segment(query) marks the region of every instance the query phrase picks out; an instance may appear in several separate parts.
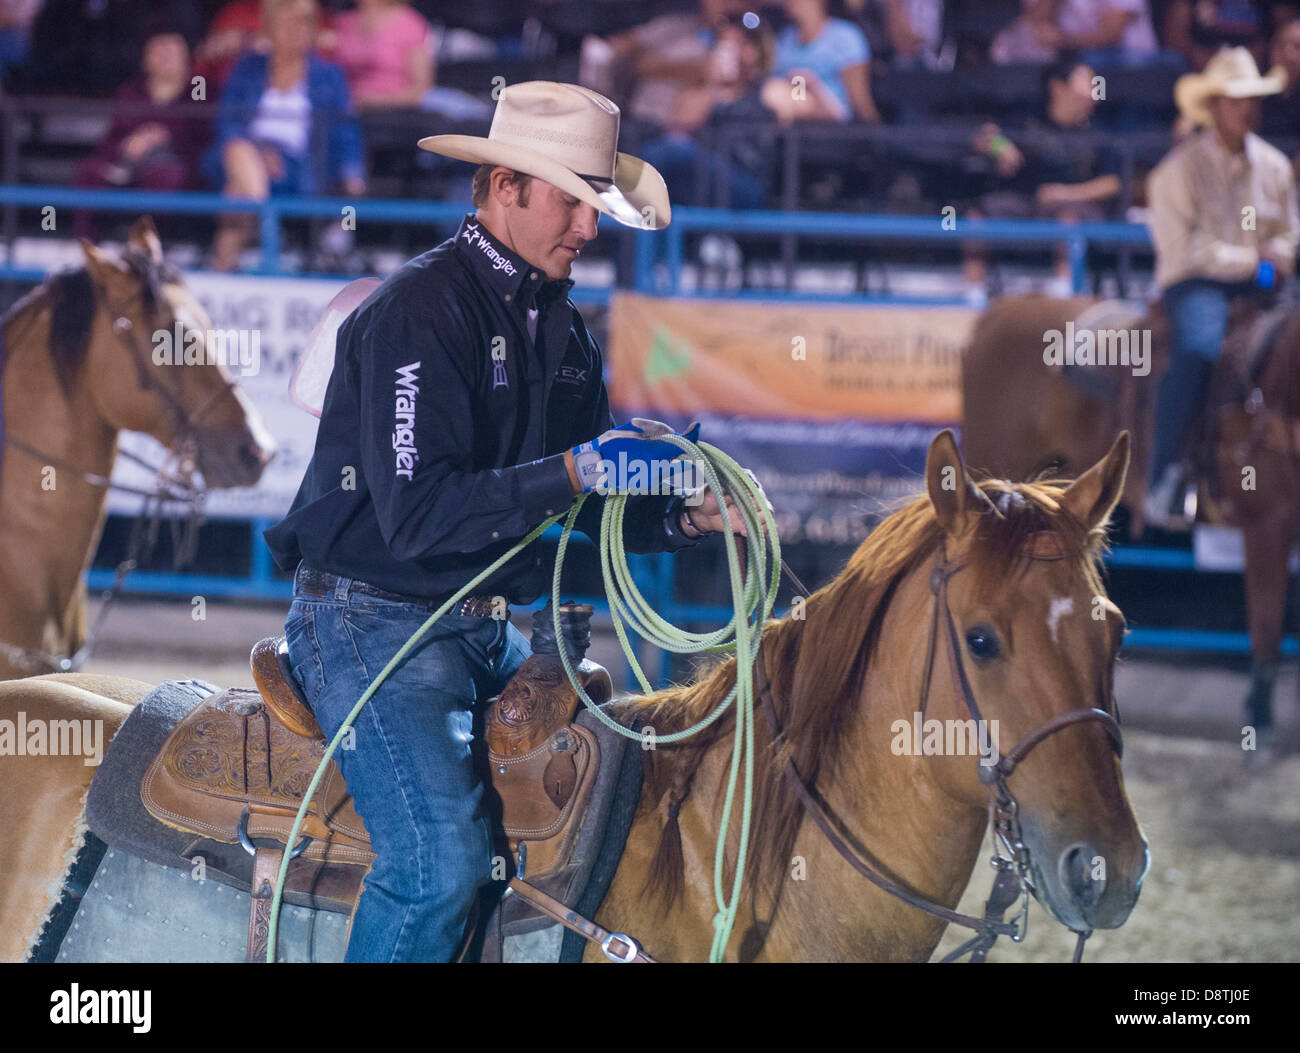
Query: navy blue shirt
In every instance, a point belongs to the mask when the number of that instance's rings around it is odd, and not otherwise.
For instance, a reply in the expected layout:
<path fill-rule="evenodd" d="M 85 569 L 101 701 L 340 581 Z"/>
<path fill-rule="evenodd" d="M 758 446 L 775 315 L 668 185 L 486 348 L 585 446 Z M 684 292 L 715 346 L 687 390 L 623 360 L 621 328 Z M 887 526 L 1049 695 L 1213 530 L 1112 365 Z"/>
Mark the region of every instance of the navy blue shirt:
<path fill-rule="evenodd" d="M 281 570 L 306 564 L 397 592 L 440 600 L 454 593 L 543 520 L 570 507 L 574 499 L 562 453 L 614 426 L 603 381 L 601 351 L 568 296 L 572 280 L 552 280 L 502 244 L 469 212 L 454 237 L 401 266 L 342 323 L 312 459 L 287 517 L 264 535 Z M 625 544 L 631 552 L 669 551 L 690 544 L 674 527 L 682 499 L 649 495 L 630 498 L 625 521 Z M 546 589 L 550 574 L 536 541 L 474 590 L 505 595 L 514 603 L 531 603 Z M 580 515 L 578 526 L 591 536 L 598 530 L 603 499 L 593 493 Z M 529 308 L 539 312 L 530 327 Z"/>

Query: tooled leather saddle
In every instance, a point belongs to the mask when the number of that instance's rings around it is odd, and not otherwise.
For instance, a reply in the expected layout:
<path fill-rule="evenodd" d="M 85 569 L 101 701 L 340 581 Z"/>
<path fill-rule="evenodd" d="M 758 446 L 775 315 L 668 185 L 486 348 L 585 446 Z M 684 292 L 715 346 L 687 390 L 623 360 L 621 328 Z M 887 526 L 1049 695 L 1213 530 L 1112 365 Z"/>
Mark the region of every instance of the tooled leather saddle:
<path fill-rule="evenodd" d="M 293 822 L 325 750 L 325 738 L 290 668 L 284 638 L 262 639 L 252 650 L 251 665 L 257 689 L 231 688 L 207 696 L 177 724 L 141 779 L 141 800 L 148 812 L 162 824 L 214 841 L 241 845 L 254 856 L 247 961 L 265 961 L 274 885 L 286 851 L 303 862 L 289 869 L 285 894 L 311 895 L 325 908 L 352 913 L 374 855 L 361 817 L 356 813 L 337 764 L 331 760 L 311 799 L 296 846 L 287 845 Z M 518 874 L 542 892 L 561 894 L 573 884 L 570 856 L 601 765 L 597 736 L 574 721 L 580 704 L 560 661 L 549 605 L 534 618 L 533 654 L 488 709 L 484 736 L 490 784 Z M 599 705 L 609 700 L 613 686 L 605 669 L 581 656 L 587 643 L 582 639 L 577 671 L 589 696 Z M 590 606 L 562 604 L 562 622 L 589 623 Z"/>

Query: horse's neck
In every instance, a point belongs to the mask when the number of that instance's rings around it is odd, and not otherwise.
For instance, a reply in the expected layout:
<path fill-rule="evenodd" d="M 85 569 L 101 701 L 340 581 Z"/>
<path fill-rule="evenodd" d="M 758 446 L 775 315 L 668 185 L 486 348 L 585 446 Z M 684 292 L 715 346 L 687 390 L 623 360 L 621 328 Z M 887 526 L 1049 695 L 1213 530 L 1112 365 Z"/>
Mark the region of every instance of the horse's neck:
<path fill-rule="evenodd" d="M 970 878 L 984 830 L 985 814 L 950 798 L 932 778 L 933 758 L 895 753 L 897 720 L 914 726 L 924 673 L 925 646 L 919 643 L 929 623 L 932 598 L 926 583 L 928 568 L 900 584 L 885 615 L 861 695 L 844 730 L 845 743 L 833 778 L 819 780 L 819 792 L 872 868 L 933 902 L 954 908 Z M 808 881 L 795 886 L 807 902 L 796 911 L 805 925 L 811 912 L 824 932 L 842 924 L 842 957 L 875 960 L 927 959 L 945 928 L 940 920 L 875 889 L 842 858 L 814 822 L 805 819 L 797 845 L 815 854 L 828 879 L 818 891 Z M 941 653 L 936 656 L 936 668 L 943 669 Z"/>
<path fill-rule="evenodd" d="M 97 412 L 89 380 L 74 386 L 71 402 L 62 392 L 48 353 L 49 312 L 43 310 L 38 320 L 10 325 L 6 334 L 8 363 L 3 378 L 5 437 L 20 441 L 43 455 L 36 458 L 11 446 L 4 447 L 0 497 L 0 583 L 10 600 L 0 607 L 0 638 L 26 646 L 65 646 L 69 641 L 57 639 L 101 531 L 106 512 L 106 491 L 79 478 L 82 472 L 106 476 L 111 472 L 118 434 Z M 11 333 L 21 336 L 21 346 L 13 345 Z M 52 623 L 56 639 L 50 639 Z"/>
<path fill-rule="evenodd" d="M 844 730 L 839 764 L 832 775 L 819 777 L 816 789 L 833 819 L 873 869 L 937 903 L 954 907 L 970 878 L 984 830 L 986 814 L 952 800 L 932 779 L 928 757 L 894 755 L 892 722 L 904 719 L 910 726 L 918 706 L 925 647 L 917 647 L 918 626 L 928 624 L 928 588 L 903 584 L 891 604 L 861 698 Z M 759 916 L 770 923 L 761 957 L 777 960 L 926 960 L 942 934 L 945 923 L 872 887 L 836 850 L 811 817 L 805 815 L 795 842 L 789 871 L 774 913 L 760 909 Z M 693 781 L 694 792 L 684 807 L 682 829 L 685 855 L 710 865 L 717 834 L 721 795 L 712 790 L 724 786 L 735 737 L 723 736 L 706 754 Z M 751 917 L 748 896 L 742 916 Z M 738 939 L 746 926 L 737 920 Z M 687 822 L 686 806 L 694 812 Z"/>

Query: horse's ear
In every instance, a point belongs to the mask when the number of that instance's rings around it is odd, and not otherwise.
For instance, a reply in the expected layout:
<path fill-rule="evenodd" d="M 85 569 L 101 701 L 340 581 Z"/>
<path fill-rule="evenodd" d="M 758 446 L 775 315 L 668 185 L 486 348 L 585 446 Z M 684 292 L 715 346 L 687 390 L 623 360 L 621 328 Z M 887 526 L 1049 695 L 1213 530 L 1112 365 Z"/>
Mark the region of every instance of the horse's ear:
<path fill-rule="evenodd" d="M 1120 432 L 1108 454 L 1100 461 L 1076 479 L 1060 498 L 1060 503 L 1090 531 L 1106 521 L 1122 495 L 1130 460 L 1130 433 L 1125 430 Z"/>
<path fill-rule="evenodd" d="M 128 236 L 128 244 L 139 250 L 154 263 L 163 263 L 163 252 L 160 239 L 151 216 L 145 215 L 140 217 L 132 224 Z"/>
<path fill-rule="evenodd" d="M 119 275 L 121 269 L 116 262 L 113 256 L 101 249 L 85 238 L 78 238 L 90 276 L 101 285 L 106 285 Z"/>
<path fill-rule="evenodd" d="M 962 532 L 964 516 L 975 500 L 952 430 L 944 429 L 933 439 L 927 455 L 926 470 L 926 481 L 928 493 L 939 523 L 946 533 L 955 534 Z"/>

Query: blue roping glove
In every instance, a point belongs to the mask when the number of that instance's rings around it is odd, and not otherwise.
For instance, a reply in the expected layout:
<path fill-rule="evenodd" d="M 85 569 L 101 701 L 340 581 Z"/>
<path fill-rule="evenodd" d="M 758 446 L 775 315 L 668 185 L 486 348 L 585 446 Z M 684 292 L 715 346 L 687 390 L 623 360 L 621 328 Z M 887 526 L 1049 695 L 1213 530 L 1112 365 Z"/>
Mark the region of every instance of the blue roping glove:
<path fill-rule="evenodd" d="M 631 422 L 617 426 L 591 441 L 571 448 L 582 492 L 623 493 L 670 493 L 675 491 L 675 473 L 668 463 L 685 452 L 671 443 L 655 440 L 661 436 L 678 434 L 666 423 L 634 417 Z M 695 422 L 681 437 L 698 442 L 699 424 Z"/>
<path fill-rule="evenodd" d="M 1271 261 L 1265 260 L 1261 260 L 1258 265 L 1255 277 L 1256 285 L 1263 290 L 1269 290 L 1274 287 L 1276 280 L 1275 266 Z"/>

